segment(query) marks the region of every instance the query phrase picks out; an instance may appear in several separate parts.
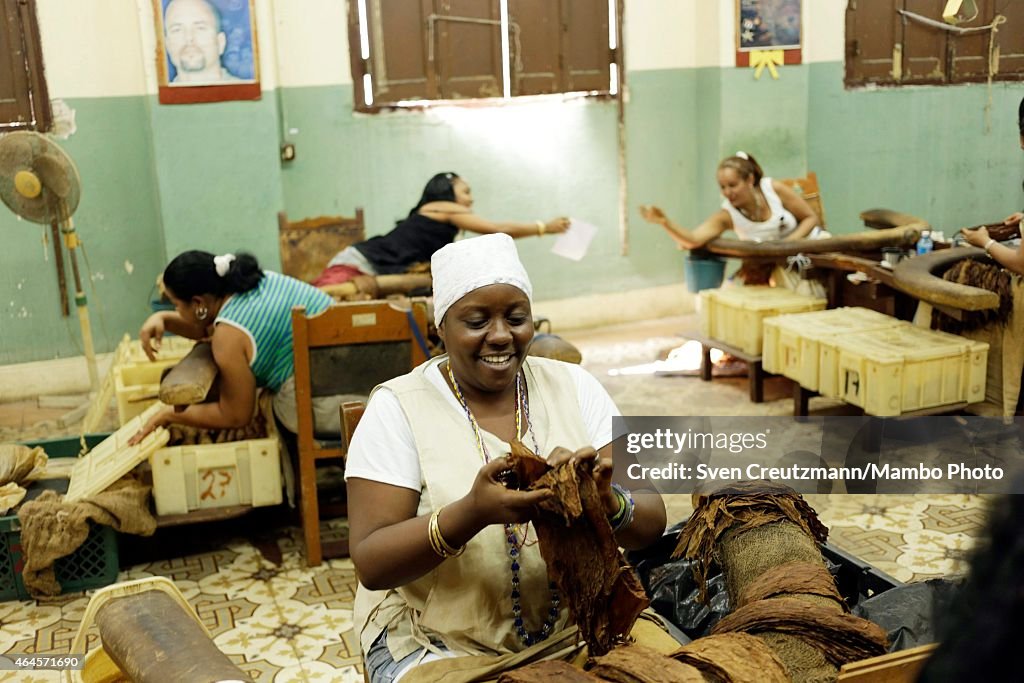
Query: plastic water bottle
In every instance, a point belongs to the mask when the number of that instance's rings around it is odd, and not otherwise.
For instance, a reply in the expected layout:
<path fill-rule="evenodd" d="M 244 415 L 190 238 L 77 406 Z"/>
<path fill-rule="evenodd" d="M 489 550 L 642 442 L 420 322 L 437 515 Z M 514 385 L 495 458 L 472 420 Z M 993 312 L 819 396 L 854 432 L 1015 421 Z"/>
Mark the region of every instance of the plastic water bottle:
<path fill-rule="evenodd" d="M 920 255 L 930 253 L 933 249 L 933 242 L 930 231 L 923 231 L 916 245 L 916 253 Z"/>

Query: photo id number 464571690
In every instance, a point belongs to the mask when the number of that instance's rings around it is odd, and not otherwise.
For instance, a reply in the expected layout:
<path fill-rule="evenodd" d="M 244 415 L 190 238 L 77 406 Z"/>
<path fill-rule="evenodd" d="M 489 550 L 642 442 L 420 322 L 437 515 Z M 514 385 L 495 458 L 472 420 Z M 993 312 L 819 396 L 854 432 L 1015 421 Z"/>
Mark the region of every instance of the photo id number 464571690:
<path fill-rule="evenodd" d="M 0 671 L 59 670 L 81 670 L 84 662 L 84 656 L 72 654 L 17 654 L 9 653 L 0 656 Z"/>

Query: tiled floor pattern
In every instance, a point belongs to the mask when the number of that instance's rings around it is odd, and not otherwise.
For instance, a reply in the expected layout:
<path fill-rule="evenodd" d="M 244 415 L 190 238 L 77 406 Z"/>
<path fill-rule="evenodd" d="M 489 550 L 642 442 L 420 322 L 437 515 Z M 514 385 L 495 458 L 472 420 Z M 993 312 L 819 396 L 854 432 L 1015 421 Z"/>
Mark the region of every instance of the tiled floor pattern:
<path fill-rule="evenodd" d="M 198 613 L 218 648 L 259 683 L 323 682 L 356 683 L 363 680 L 357 644 L 351 628 L 355 575 L 350 559 L 330 560 L 315 569 L 306 568 L 296 528 L 283 528 L 277 542 L 282 552 L 280 565 L 269 560 L 248 540 L 234 540 L 218 551 L 134 566 L 120 574 L 119 581 L 161 575 L 172 579 Z M 903 582 L 964 573 L 966 554 L 984 521 L 985 500 L 978 496 L 808 495 L 808 499 L 831 530 L 830 540 L 836 545 Z M 33 601 L 0 603 L 0 653 L 67 653 L 80 624 L 89 597 L 76 594 L 37 604 Z M 24 673 L 0 672 L 0 681 L 60 681 L 55 672 Z M 668 501 L 670 521 L 680 521 L 689 514 L 689 496 L 672 496 Z M 99 644 L 95 626 L 88 647 Z"/>
<path fill-rule="evenodd" d="M 248 540 L 234 539 L 214 551 L 134 566 L 120 573 L 120 581 L 157 575 L 172 578 L 207 626 L 216 645 L 256 681 L 280 683 L 295 681 L 342 682 L 363 680 L 357 644 L 351 630 L 354 571 L 350 559 L 331 560 L 312 570 L 304 566 L 299 529 L 284 527 L 274 537 L 261 528 L 256 546 Z M 831 531 L 831 542 L 903 582 L 964 573 L 966 556 L 984 523 L 986 499 L 981 496 L 951 495 L 854 495 L 832 494 L 805 496 Z M 766 403 L 754 405 L 747 400 L 745 378 L 716 380 L 708 384 L 692 377 L 647 377 L 609 376 L 606 370 L 663 358 L 690 320 L 676 319 L 598 331 L 570 339 L 582 349 L 589 369 L 602 380 L 625 415 L 786 415 L 791 409 L 787 380 L 772 379 L 765 384 Z M 89 596 L 75 593 L 55 600 L 0 603 L 0 652 L 67 653 L 81 621 Z M 666 496 L 670 523 L 685 519 L 691 511 L 689 495 Z M 57 673 L 0 672 L 0 681 L 61 681 Z M 814 399 L 811 410 L 827 407 L 824 399 Z M 343 533 L 342 525 L 333 522 L 327 533 Z M 88 647 L 99 644 L 95 628 Z"/>
<path fill-rule="evenodd" d="M 171 579 L 196 611 L 217 647 L 256 681 L 280 683 L 303 682 L 363 682 L 357 643 L 352 633 L 352 608 L 355 580 L 350 559 L 329 560 L 315 569 L 307 568 L 297 540 L 301 530 L 284 527 L 277 541 L 282 552 L 280 565 L 265 558 L 258 549 L 246 540 L 231 541 L 221 550 L 193 556 L 138 565 L 120 573 L 119 582 L 160 575 Z M 0 603 L 0 653 L 67 653 L 79 628 L 89 597 L 80 593 L 38 603 L 32 601 Z M 0 681 L 61 681 L 57 672 L 0 672 Z M 94 625 L 87 645 L 90 650 L 99 644 L 99 635 Z"/>

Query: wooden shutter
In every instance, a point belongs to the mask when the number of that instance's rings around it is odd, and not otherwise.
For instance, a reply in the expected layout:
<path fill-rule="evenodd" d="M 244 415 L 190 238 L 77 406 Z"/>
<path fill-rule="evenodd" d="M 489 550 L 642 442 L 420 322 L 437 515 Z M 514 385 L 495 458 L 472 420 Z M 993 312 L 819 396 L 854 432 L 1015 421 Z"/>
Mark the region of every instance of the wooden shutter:
<path fill-rule="evenodd" d="M 998 80 L 1024 80 L 1024 3 L 1005 0 L 978 0 L 979 16 L 970 26 L 990 25 L 998 13 L 1007 20 L 999 26 L 995 34 L 995 45 L 999 48 L 998 70 L 994 77 Z M 988 77 L 990 38 L 989 32 L 965 36 L 953 36 L 950 41 L 951 57 L 951 82 L 985 81 Z"/>
<path fill-rule="evenodd" d="M 433 45 L 434 66 L 437 76 L 437 97 L 445 100 L 503 96 L 503 76 L 501 42 L 500 7 L 497 0 L 436 0 L 436 13 L 434 18 Z"/>
<path fill-rule="evenodd" d="M 44 131 L 51 127 L 52 117 L 44 76 L 35 6 L 35 0 L 0 0 L 0 127 L 7 129 L 30 129 Z"/>
<path fill-rule="evenodd" d="M 613 58 L 609 49 L 608 34 L 608 0 L 561 0 L 565 42 L 563 48 L 565 63 L 565 91 L 596 91 L 605 92 L 609 91 L 610 64 Z"/>
<path fill-rule="evenodd" d="M 896 10 L 903 0 L 849 0 L 846 13 L 846 86 L 853 86 L 869 84 L 894 84 L 899 82 L 897 76 L 903 65 L 901 56 L 903 33 L 902 19 Z M 899 60 L 894 63 L 894 53 Z"/>
<path fill-rule="evenodd" d="M 556 93 L 563 91 L 563 72 L 560 55 L 563 38 L 560 0 L 509 0 L 512 90 L 515 95 L 532 95 Z"/>
<path fill-rule="evenodd" d="M 903 23 L 903 59 L 901 84 L 930 84 L 945 83 L 948 77 L 947 58 L 947 40 L 951 34 L 944 30 L 926 25 L 907 18 Z M 904 9 L 916 14 L 941 21 L 941 15 L 947 0 L 904 0 Z"/>

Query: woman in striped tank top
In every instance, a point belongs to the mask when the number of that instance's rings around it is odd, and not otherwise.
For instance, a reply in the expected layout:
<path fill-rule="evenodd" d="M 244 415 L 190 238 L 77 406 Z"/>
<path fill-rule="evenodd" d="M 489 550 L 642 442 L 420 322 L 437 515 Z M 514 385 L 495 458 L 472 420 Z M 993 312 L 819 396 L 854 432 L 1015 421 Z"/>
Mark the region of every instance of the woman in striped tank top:
<path fill-rule="evenodd" d="M 294 432 L 297 428 L 294 398 L 294 369 L 291 318 L 291 307 L 302 305 L 310 315 L 320 313 L 331 305 L 331 298 L 315 287 L 290 277 L 261 269 L 253 256 L 244 253 L 217 256 L 203 251 L 187 251 L 173 259 L 162 274 L 163 288 L 176 310 L 153 313 L 140 330 L 140 340 L 147 355 L 153 360 L 165 331 L 196 340 L 210 339 L 214 360 L 219 370 L 219 399 L 215 402 L 191 405 L 178 412 L 169 407 L 158 413 L 136 437 L 136 441 L 154 429 L 172 423 L 206 429 L 226 429 L 243 427 L 251 421 L 255 413 L 257 389 L 265 387 L 274 392 L 274 412 L 285 427 Z M 342 397 L 326 397 L 326 405 L 314 405 L 318 430 L 327 433 L 340 433 L 338 410 Z"/>

